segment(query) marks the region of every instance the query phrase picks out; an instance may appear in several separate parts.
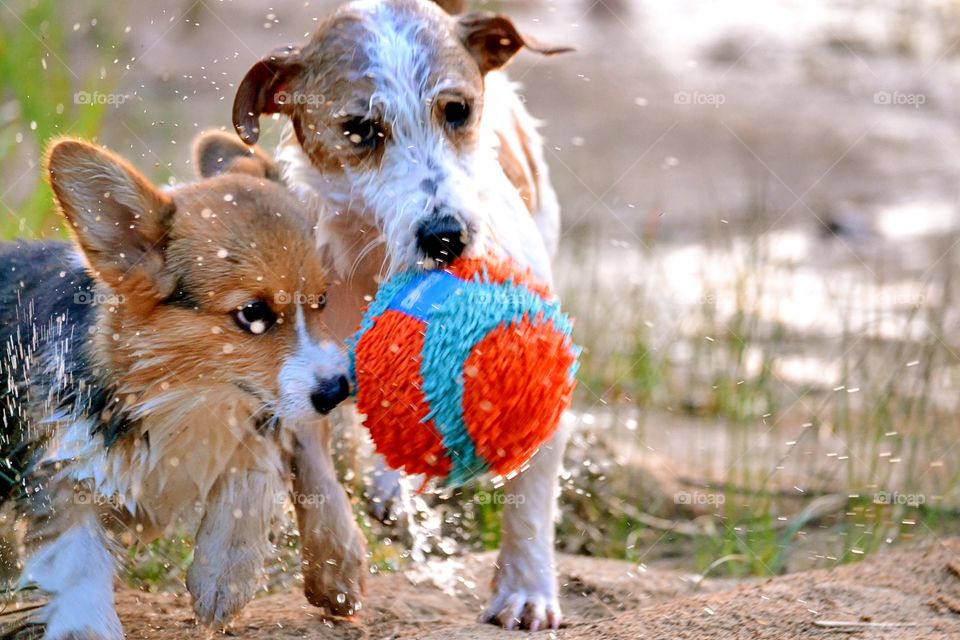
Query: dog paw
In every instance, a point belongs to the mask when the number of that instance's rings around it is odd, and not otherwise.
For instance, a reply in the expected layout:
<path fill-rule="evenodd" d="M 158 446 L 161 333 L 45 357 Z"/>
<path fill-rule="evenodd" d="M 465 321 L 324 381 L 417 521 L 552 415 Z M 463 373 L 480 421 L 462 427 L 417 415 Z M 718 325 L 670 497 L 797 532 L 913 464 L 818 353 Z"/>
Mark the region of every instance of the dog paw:
<path fill-rule="evenodd" d="M 303 566 L 305 596 L 312 605 L 319 607 L 336 616 L 351 617 L 361 609 L 361 598 L 364 591 L 366 568 L 366 546 L 359 538 L 354 544 L 336 554 L 339 558 L 335 560 L 331 558 L 324 560 L 322 555 L 314 553 L 305 554 Z"/>
<path fill-rule="evenodd" d="M 562 621 L 562 616 L 559 603 L 556 597 L 539 593 L 522 591 L 508 592 L 504 590 L 495 594 L 480 619 L 481 622 L 499 625 L 508 630 L 521 629 L 532 631 L 543 629 L 558 629 Z"/>
<path fill-rule="evenodd" d="M 83 596 L 90 595 L 73 592 L 60 595 L 49 602 L 41 611 L 42 625 L 35 625 L 43 629 L 43 639 L 48 640 L 123 640 L 124 635 L 120 621 L 112 606 L 112 599 L 108 599 L 88 598 Z"/>
<path fill-rule="evenodd" d="M 92 630 L 86 629 L 79 631 L 72 631 L 64 635 L 51 636 L 50 634 L 45 632 L 42 636 L 23 636 L 31 638 L 41 638 L 44 640 L 112 640 L 118 636 L 102 635 Z M 18 638 L 21 636 L 14 636 Z"/>
<path fill-rule="evenodd" d="M 519 564 L 505 562 L 501 555 L 494 582 L 494 593 L 487 607 L 480 618 L 481 622 L 499 625 L 508 630 L 523 629 L 534 631 L 542 629 L 558 629 L 562 621 L 562 614 L 557 596 L 555 576 L 553 570 L 539 571 L 526 562 Z M 542 566 L 551 566 L 549 562 Z"/>
<path fill-rule="evenodd" d="M 199 595 L 194 597 L 193 607 L 198 622 L 205 626 L 213 628 L 224 628 L 233 620 L 243 607 L 252 597 L 255 589 L 250 585 L 231 583 L 224 583 L 203 591 Z"/>
<path fill-rule="evenodd" d="M 198 622 L 205 626 L 213 628 L 224 628 L 253 597 L 256 589 L 256 568 L 241 560 L 219 571 L 203 558 L 193 560 L 187 574 L 187 587 L 193 598 L 193 607 Z"/>
<path fill-rule="evenodd" d="M 72 615 L 55 615 L 50 617 L 43 628 L 42 639 L 47 640 L 123 640 L 123 635 L 120 620 L 112 610 L 96 619 L 90 619 L 89 612 L 74 611 Z M 21 637 L 28 638 L 32 636 L 25 635 Z M 41 635 L 33 636 L 39 639 Z"/>

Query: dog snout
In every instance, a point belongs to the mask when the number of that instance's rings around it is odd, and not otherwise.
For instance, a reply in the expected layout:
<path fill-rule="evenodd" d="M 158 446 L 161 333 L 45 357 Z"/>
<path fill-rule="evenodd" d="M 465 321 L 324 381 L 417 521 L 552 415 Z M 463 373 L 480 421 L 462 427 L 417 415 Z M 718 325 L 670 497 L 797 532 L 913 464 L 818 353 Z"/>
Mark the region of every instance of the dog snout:
<path fill-rule="evenodd" d="M 345 376 L 341 375 L 335 377 L 323 379 L 318 381 L 310 394 L 311 403 L 318 413 L 325 415 L 332 411 L 335 407 L 349 396 L 349 382 Z"/>
<path fill-rule="evenodd" d="M 435 215 L 421 223 L 416 232 L 418 249 L 426 256 L 438 262 L 449 263 L 461 255 L 464 251 L 469 241 L 468 232 L 464 224 L 453 215 L 445 214 Z"/>

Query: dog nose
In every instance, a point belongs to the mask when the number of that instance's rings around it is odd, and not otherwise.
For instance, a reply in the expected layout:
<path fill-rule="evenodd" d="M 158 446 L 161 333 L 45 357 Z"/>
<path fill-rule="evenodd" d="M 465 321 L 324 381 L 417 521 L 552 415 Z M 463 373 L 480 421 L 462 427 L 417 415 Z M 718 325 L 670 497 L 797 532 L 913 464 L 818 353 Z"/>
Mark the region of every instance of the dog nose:
<path fill-rule="evenodd" d="M 418 227 L 416 235 L 418 248 L 424 255 L 438 262 L 450 263 L 462 254 L 468 241 L 468 234 L 462 223 L 453 216 L 448 214 L 435 216 L 425 221 Z"/>
<path fill-rule="evenodd" d="M 341 375 L 336 377 L 320 380 L 311 392 L 310 397 L 311 402 L 316 411 L 323 415 L 327 414 L 349 396 L 349 384 L 346 377 Z"/>

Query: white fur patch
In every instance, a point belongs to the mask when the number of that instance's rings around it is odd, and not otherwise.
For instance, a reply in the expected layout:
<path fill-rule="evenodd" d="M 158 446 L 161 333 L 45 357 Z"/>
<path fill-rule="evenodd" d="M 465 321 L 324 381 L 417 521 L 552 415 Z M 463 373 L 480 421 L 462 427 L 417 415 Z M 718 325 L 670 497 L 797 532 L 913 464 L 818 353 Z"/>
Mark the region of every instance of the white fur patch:
<path fill-rule="evenodd" d="M 95 518 L 91 515 L 83 521 L 41 548 L 27 560 L 21 580 L 24 585 L 33 583 L 52 597 L 42 611 L 42 621 L 47 625 L 45 637 L 54 638 L 77 637 L 94 637 L 105 640 L 122 640 L 123 636 L 119 620 L 113 608 L 113 587 L 114 563 Z"/>
<path fill-rule="evenodd" d="M 279 376 L 279 381 L 281 396 L 278 412 L 283 419 L 306 420 L 316 417 L 316 412 L 311 405 L 310 392 L 320 383 L 348 375 L 348 364 L 343 348 L 331 341 L 315 341 L 306 328 L 303 307 L 298 305 L 296 312 L 296 327 L 298 338 L 298 350 L 285 361 Z"/>

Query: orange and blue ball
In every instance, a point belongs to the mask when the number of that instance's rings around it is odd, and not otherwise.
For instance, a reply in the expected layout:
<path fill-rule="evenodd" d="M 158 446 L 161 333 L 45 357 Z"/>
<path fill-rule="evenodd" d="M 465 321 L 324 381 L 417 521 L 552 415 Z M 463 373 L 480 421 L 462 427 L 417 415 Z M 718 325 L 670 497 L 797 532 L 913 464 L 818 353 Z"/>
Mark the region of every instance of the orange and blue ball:
<path fill-rule="evenodd" d="M 562 312 L 550 289 L 507 261 L 461 259 L 445 270 L 404 272 L 383 283 L 350 342 L 358 409 L 376 447 L 391 467 L 441 480 L 446 486 L 456 486 L 489 472 L 504 477 L 519 470 L 554 433 L 572 398 L 579 350 L 571 341 L 572 320 Z"/>

